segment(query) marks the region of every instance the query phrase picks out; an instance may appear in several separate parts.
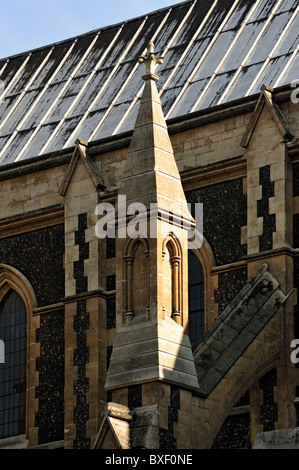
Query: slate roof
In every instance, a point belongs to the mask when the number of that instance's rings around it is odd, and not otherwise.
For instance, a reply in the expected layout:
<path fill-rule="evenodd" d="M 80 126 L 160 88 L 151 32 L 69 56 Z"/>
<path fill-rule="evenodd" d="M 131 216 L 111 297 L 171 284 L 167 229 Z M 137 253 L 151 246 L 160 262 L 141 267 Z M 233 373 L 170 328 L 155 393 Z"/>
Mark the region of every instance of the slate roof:
<path fill-rule="evenodd" d="M 164 56 L 164 63 L 156 70 L 160 78 L 157 84 L 166 120 L 258 93 L 263 83 L 276 88 L 299 78 L 299 9 L 298 0 L 194 0 L 181 3 L 119 24 L 96 30 L 75 38 L 0 60 L 0 78 L 4 83 L 4 91 L 0 98 L 0 161 L 2 165 L 48 153 L 73 146 L 77 138 L 87 141 L 93 141 L 133 129 L 143 88 L 144 65 L 137 62 L 137 56 L 145 53 L 149 40 L 154 40 L 156 56 Z"/>

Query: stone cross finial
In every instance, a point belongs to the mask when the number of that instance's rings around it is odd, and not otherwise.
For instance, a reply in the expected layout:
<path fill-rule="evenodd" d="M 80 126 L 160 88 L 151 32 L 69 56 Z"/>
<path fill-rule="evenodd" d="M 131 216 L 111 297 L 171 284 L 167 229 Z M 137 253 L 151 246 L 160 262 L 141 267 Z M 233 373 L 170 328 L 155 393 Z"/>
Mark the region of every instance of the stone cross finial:
<path fill-rule="evenodd" d="M 147 49 L 147 56 L 138 56 L 138 60 L 139 64 L 144 62 L 146 66 L 146 73 L 147 74 L 142 77 L 145 81 L 151 79 L 157 81 L 158 77 L 155 73 L 156 65 L 159 65 L 163 63 L 163 58 L 161 57 L 156 57 L 154 53 L 154 44 L 151 40 L 148 44 Z"/>

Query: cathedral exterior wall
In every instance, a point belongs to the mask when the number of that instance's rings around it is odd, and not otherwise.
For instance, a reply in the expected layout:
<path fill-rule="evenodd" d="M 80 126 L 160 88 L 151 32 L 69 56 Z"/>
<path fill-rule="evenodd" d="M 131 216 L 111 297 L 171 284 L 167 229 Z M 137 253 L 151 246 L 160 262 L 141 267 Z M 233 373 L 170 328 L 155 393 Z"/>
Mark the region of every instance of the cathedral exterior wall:
<path fill-rule="evenodd" d="M 62 164 L 41 170 L 29 171 L 28 164 L 18 165 L 18 175 L 5 177 L 5 170 L 1 170 L 0 233 L 0 262 L 18 269 L 31 283 L 38 302 L 29 334 L 31 387 L 28 391 L 29 401 L 27 430 L 31 446 L 62 440 L 66 448 L 91 448 L 96 439 L 106 400 L 133 407 L 151 406 L 159 394 L 159 421 L 153 432 L 153 442 L 161 448 L 193 448 L 202 445 L 197 430 L 199 420 L 205 419 L 205 431 L 215 424 L 210 421 L 216 406 L 212 399 L 203 400 L 191 391 L 168 384 L 147 384 L 106 392 L 104 385 L 116 329 L 115 284 L 115 259 L 123 254 L 116 252 L 112 241 L 106 243 L 95 236 L 94 228 L 96 223 L 95 206 L 102 201 L 115 203 L 128 151 L 128 146 L 99 152 L 101 143 L 93 148 L 93 157 L 106 185 L 106 191 L 97 191 L 84 167 L 80 161 L 64 197 L 59 192 L 71 155 Z M 176 132 L 174 124 L 169 124 L 170 136 L 188 202 L 204 202 L 204 235 L 213 253 L 215 264 L 207 267 L 208 282 L 206 327 L 211 325 L 266 259 L 286 294 L 299 283 L 298 242 L 299 221 L 298 149 L 289 154 L 273 120 L 266 109 L 257 124 L 247 151 L 240 144 L 252 113 L 248 111 Z M 257 432 L 298 425 L 294 402 L 299 385 L 298 369 L 289 361 L 291 340 L 299 336 L 298 304 L 285 307 L 283 320 L 286 333 L 285 349 L 270 370 L 262 371 L 235 402 L 227 406 L 221 423 L 217 422 L 213 430 L 214 447 L 251 447 Z M 286 101 L 281 106 L 297 138 L 299 134 L 298 108 Z M 186 438 L 190 423 L 195 437 L 191 441 Z M 246 393 L 247 400 L 240 399 Z"/>

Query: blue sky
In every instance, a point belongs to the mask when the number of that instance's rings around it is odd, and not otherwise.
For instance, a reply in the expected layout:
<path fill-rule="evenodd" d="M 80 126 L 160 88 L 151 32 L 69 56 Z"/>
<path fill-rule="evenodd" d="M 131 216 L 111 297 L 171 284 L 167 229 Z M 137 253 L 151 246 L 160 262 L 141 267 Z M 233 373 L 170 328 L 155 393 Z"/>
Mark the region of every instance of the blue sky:
<path fill-rule="evenodd" d="M 154 0 L 148 1 L 142 0 L 18 0 L 0 0 L 0 58 L 2 58 L 59 41 L 128 19 L 154 11 L 174 4 L 181 3 L 181 0 Z"/>

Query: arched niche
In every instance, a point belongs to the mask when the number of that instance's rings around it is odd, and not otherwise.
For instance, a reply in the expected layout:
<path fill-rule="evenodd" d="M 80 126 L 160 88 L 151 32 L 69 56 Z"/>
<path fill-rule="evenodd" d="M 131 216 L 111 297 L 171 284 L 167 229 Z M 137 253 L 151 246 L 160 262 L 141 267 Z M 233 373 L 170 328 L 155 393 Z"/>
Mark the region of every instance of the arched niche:
<path fill-rule="evenodd" d="M 148 318 L 150 306 L 150 281 L 149 247 L 148 242 L 145 238 L 138 237 L 134 239 L 130 239 L 126 245 L 124 255 L 124 274 L 125 282 L 124 295 L 125 317 L 125 323 L 129 323 L 133 318 L 144 314 Z"/>
<path fill-rule="evenodd" d="M 163 274 L 163 299 L 165 315 L 171 317 L 177 324 L 182 325 L 182 274 L 183 276 L 182 267 L 182 252 L 180 242 L 173 234 L 169 234 L 164 240 L 162 246 Z"/>

